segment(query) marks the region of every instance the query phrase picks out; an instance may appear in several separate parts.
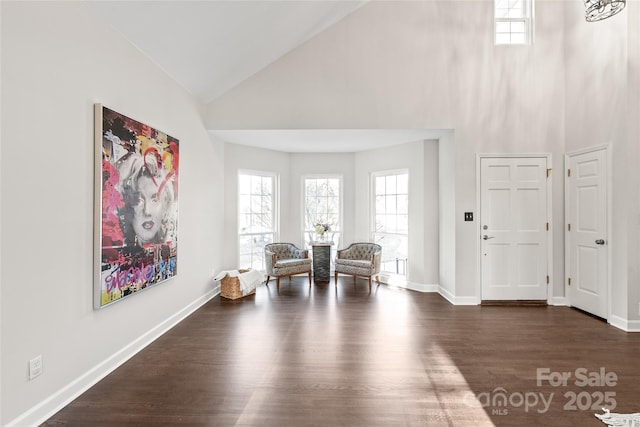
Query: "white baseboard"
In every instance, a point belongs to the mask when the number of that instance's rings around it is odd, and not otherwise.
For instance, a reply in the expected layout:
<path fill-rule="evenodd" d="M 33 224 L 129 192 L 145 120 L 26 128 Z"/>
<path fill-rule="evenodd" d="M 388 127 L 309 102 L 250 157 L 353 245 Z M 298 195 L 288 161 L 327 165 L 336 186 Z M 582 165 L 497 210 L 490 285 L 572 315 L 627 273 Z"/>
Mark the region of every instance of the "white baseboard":
<path fill-rule="evenodd" d="M 461 297 L 456 296 L 446 289 L 440 286 L 439 287 L 437 292 L 452 304 L 455 305 L 479 305 L 479 301 L 477 297 L 473 296 Z"/>
<path fill-rule="evenodd" d="M 390 284 L 380 280 L 384 283 L 389 286 L 412 290 L 414 291 L 426 293 L 434 292 L 438 292 L 439 285 L 433 284 L 422 284 L 413 282 L 399 283 Z"/>
<path fill-rule="evenodd" d="M 608 320 L 608 323 L 626 332 L 640 332 L 640 320 L 628 320 L 621 317 L 612 314 Z"/>
<path fill-rule="evenodd" d="M 434 284 L 425 284 L 408 281 L 404 276 L 396 275 L 392 275 L 381 273 L 380 276 L 380 281 L 388 286 L 411 290 L 419 292 L 437 292 L 440 285 Z"/>
<path fill-rule="evenodd" d="M 434 293 L 438 292 L 439 286 L 438 284 L 420 284 L 422 283 L 409 282 L 407 285 L 407 289 L 409 289 L 420 292 L 427 293 Z"/>
<path fill-rule="evenodd" d="M 215 288 L 199 298 L 137 339 L 107 358 L 102 362 L 79 377 L 58 391 L 5 425 L 7 427 L 38 426 L 109 374 L 170 329 L 220 293 L 220 284 Z"/>
<path fill-rule="evenodd" d="M 550 297 L 548 301 L 548 305 L 555 306 L 570 306 L 566 297 Z"/>

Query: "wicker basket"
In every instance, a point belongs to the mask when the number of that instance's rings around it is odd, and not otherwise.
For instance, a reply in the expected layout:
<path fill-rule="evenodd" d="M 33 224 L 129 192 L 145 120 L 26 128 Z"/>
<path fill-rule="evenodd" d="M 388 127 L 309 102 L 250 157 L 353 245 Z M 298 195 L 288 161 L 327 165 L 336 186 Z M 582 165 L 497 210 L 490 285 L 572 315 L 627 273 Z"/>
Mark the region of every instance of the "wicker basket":
<path fill-rule="evenodd" d="M 231 277 L 227 274 L 221 281 L 221 297 L 234 300 L 248 295 L 255 294 L 256 290 L 254 289 L 244 296 L 242 293 L 238 277 Z M 250 270 L 239 270 L 240 273 L 244 273 Z"/>

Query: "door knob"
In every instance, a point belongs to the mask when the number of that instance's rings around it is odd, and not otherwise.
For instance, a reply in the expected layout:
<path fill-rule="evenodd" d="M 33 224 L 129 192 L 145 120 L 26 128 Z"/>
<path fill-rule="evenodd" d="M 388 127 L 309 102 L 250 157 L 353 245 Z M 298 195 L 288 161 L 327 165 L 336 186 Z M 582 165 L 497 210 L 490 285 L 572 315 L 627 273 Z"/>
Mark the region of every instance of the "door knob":
<path fill-rule="evenodd" d="M 495 237 L 493 236 L 489 236 L 485 234 L 486 235 L 483 235 L 482 239 L 485 240 L 493 239 Z"/>
<path fill-rule="evenodd" d="M 603 245 L 605 244 L 605 240 L 601 239 L 597 239 L 599 240 L 595 240 L 595 243 L 598 245 Z"/>

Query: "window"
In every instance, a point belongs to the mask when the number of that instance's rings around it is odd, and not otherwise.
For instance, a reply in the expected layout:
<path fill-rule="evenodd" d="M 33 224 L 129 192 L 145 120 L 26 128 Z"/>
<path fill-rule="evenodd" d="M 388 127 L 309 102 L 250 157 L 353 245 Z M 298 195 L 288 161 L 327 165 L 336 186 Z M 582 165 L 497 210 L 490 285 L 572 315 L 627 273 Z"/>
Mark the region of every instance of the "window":
<path fill-rule="evenodd" d="M 531 44 L 533 40 L 533 0 L 495 0 L 495 45 L 516 45 Z"/>
<path fill-rule="evenodd" d="M 374 195 L 372 228 L 373 240 L 382 246 L 381 270 L 387 272 L 403 275 L 406 275 L 408 258 L 408 172 L 397 172 L 377 173 L 373 175 L 373 191 Z"/>
<path fill-rule="evenodd" d="M 341 178 L 335 177 L 309 177 L 304 179 L 303 185 L 304 191 L 303 207 L 304 211 L 304 219 L 303 230 L 305 243 L 308 248 L 311 242 L 318 239 L 315 229 L 316 224 L 321 223 L 330 225 L 330 230 L 326 234 L 326 240 L 335 242 L 331 249 L 335 251 L 340 242 L 341 234 Z"/>
<path fill-rule="evenodd" d="M 276 192 L 276 175 L 255 173 L 240 173 L 238 178 L 239 203 L 238 216 L 239 254 L 239 267 L 265 270 L 264 259 L 264 245 L 274 241 L 276 232 L 276 212 L 275 208 Z"/>

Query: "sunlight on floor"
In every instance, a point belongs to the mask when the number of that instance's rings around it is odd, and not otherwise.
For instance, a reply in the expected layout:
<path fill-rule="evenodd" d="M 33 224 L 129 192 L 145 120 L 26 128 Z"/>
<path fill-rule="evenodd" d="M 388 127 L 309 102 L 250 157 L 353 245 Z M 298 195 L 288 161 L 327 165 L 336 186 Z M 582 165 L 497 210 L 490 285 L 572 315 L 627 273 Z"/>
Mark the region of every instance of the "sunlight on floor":
<path fill-rule="evenodd" d="M 446 413 L 454 425 L 475 425 L 490 426 L 494 425 L 482 406 L 453 360 L 439 346 L 433 345 L 428 354 L 422 354 L 422 360 L 429 383 L 429 387 L 436 396 L 440 406 Z"/>

